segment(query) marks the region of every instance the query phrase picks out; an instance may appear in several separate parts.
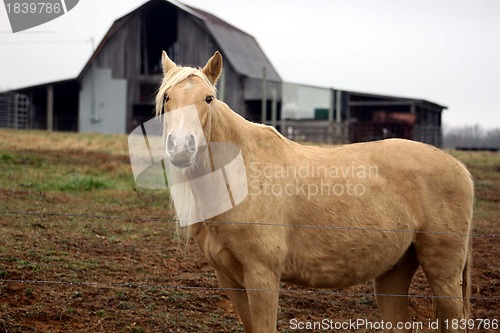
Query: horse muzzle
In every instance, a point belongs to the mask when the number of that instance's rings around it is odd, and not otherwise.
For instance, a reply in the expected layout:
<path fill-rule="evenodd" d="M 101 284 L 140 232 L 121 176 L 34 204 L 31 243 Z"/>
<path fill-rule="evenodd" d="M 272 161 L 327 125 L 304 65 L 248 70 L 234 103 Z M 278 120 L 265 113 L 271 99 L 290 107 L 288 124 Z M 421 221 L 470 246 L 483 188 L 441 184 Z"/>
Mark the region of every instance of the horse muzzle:
<path fill-rule="evenodd" d="M 166 142 L 166 148 L 167 156 L 172 165 L 179 168 L 185 168 L 191 166 L 193 163 L 196 155 L 198 151 L 196 135 L 190 134 L 177 133 L 167 135 Z"/>

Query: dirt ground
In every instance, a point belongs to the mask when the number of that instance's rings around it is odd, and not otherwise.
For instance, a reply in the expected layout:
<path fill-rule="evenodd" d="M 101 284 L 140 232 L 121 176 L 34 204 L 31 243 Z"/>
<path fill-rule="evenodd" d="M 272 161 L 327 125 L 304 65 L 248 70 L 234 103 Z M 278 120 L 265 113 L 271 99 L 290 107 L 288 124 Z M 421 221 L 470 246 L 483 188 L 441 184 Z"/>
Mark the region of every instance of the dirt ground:
<path fill-rule="evenodd" d="M 0 332 L 244 332 L 231 303 L 219 286 L 212 268 L 207 264 L 198 248 L 191 242 L 187 244 L 176 236 L 166 193 L 144 191 L 135 188 L 127 154 L 127 136 L 10 131 L 0 130 Z M 477 197 L 475 205 L 472 279 L 473 283 L 472 319 L 500 319 L 500 154 L 479 152 L 451 152 L 468 166 L 475 179 Z M 372 283 L 341 290 L 311 290 L 283 284 L 281 293 L 278 328 L 280 332 L 296 332 L 290 326 L 290 320 L 309 321 L 327 319 L 342 321 L 364 318 L 374 322 L 380 321 L 374 297 Z M 426 323 L 432 318 L 432 300 L 427 297 L 412 297 L 410 303 L 413 320 Z M 424 274 L 419 270 L 411 288 L 411 295 L 431 296 Z M 496 330 L 479 329 L 474 331 L 487 332 Z"/>

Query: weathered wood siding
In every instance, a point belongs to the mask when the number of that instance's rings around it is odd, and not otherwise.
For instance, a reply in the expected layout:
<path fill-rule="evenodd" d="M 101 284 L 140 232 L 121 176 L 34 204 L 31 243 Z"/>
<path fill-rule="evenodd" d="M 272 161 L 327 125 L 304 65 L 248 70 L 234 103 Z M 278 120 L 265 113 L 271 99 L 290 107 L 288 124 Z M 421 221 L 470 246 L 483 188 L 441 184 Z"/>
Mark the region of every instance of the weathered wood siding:
<path fill-rule="evenodd" d="M 221 52 L 224 60 L 224 53 L 217 44 L 213 38 L 206 30 L 203 22 L 197 18 L 190 15 L 182 11 L 178 11 L 178 34 L 179 52 L 178 57 L 182 65 L 195 66 L 203 66 L 210 57 L 217 51 Z M 224 62 L 224 80 L 225 84 L 224 91 L 224 101 L 235 111 L 244 116 L 246 112 L 243 93 L 243 84 L 242 80 L 236 73 L 227 58 Z M 219 85 L 218 90 L 222 89 Z"/>
<path fill-rule="evenodd" d="M 141 12 L 136 12 L 122 20 L 122 22 L 117 22 L 116 30 L 105 42 L 103 47 L 97 55 L 96 62 L 99 68 L 111 68 L 112 78 L 117 79 L 127 79 L 126 123 L 130 125 L 133 105 L 139 100 L 139 81 L 141 60 L 140 55 L 140 47 L 141 43 L 140 39 L 141 31 Z M 133 130 L 127 126 L 127 131 Z"/>
<path fill-rule="evenodd" d="M 224 64 L 224 82 L 225 80 L 224 89 L 224 101 L 230 108 L 244 117 L 246 117 L 247 113 L 246 106 L 244 102 L 243 89 L 244 91 L 243 79 L 237 75 L 231 64 L 227 60 Z M 220 86 L 219 89 L 223 89 Z"/>

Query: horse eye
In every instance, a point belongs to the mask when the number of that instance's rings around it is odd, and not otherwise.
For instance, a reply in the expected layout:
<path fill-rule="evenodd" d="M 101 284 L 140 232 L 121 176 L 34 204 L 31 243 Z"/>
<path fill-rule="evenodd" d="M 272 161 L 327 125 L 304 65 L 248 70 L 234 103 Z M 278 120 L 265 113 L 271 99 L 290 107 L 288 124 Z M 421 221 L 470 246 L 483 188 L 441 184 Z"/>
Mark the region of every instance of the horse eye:
<path fill-rule="evenodd" d="M 170 96 L 166 95 L 164 97 L 164 104 L 168 102 L 170 98 L 168 97 Z"/>
<path fill-rule="evenodd" d="M 210 104 L 212 102 L 213 98 L 213 96 L 207 96 L 205 102 L 206 100 L 206 103 Z"/>

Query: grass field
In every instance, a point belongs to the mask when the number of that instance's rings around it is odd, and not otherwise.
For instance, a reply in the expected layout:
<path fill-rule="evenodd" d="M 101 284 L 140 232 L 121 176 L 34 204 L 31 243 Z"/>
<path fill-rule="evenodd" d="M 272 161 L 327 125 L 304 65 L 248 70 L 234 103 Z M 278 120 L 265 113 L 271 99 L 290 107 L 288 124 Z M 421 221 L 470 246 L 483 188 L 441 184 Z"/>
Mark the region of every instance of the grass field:
<path fill-rule="evenodd" d="M 103 135 L 0 130 L 0 332 L 244 332 L 230 302 L 223 292 L 212 289 L 219 286 L 212 268 L 205 262 L 199 249 L 192 243 L 185 245 L 176 238 L 166 193 L 135 189 L 127 152 L 127 137 L 123 135 Z M 473 299 L 473 318 L 491 319 L 500 317 L 500 168 L 500 154 L 477 152 L 450 152 L 467 165 L 474 177 L 476 186 L 474 233 L 495 236 L 474 236 L 473 297 L 490 299 Z M 302 292 L 297 294 L 298 287 L 284 285 L 280 301 L 279 328 L 281 332 L 290 332 L 289 321 L 293 318 L 300 320 L 320 320 L 324 318 L 342 321 L 358 318 L 379 319 L 371 283 L 336 291 L 369 295 L 333 295 Z M 412 298 L 410 303 L 415 320 L 427 322 L 431 317 L 431 298 Z M 431 295 L 423 274 L 419 270 L 411 290 L 412 294 Z"/>

